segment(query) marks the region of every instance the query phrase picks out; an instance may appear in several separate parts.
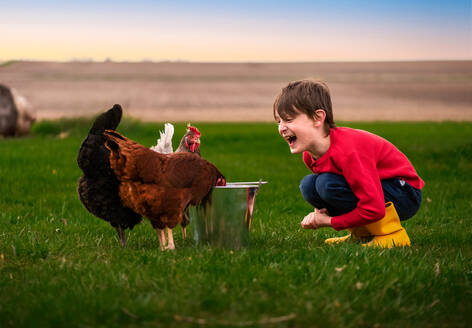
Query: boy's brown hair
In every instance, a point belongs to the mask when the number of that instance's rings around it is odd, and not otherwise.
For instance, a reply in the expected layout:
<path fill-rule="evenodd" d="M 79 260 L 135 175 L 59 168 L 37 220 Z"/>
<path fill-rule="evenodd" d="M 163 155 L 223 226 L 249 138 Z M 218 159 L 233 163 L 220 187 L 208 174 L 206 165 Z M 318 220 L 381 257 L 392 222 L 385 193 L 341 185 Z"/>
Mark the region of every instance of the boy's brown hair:
<path fill-rule="evenodd" d="M 320 109 L 325 111 L 326 115 L 325 122 L 325 126 L 327 129 L 336 127 L 333 116 L 332 105 L 329 88 L 324 82 L 311 80 L 300 80 L 298 81 L 290 82 L 287 86 L 283 88 L 281 92 L 277 97 L 274 103 L 273 110 L 274 119 L 276 117 L 276 113 L 283 119 L 287 118 L 288 116 L 295 117 L 300 113 L 304 113 L 313 118 L 317 118 L 316 110 Z"/>

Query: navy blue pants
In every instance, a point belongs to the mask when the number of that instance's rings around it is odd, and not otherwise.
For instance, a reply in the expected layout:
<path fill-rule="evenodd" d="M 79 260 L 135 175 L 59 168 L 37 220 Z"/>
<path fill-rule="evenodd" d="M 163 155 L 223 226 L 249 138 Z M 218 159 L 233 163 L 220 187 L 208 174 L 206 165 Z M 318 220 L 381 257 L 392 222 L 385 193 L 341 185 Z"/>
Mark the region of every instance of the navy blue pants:
<path fill-rule="evenodd" d="M 310 174 L 302 179 L 300 185 L 300 189 L 304 199 L 314 207 L 319 209 L 326 208 L 330 216 L 336 216 L 347 213 L 356 208 L 359 199 L 354 194 L 343 176 L 330 173 L 323 173 L 321 174 Z M 411 218 L 419 209 L 422 198 L 421 190 L 414 188 L 406 182 L 398 178 L 381 180 L 385 203 L 392 201 L 401 220 L 405 220 Z"/>

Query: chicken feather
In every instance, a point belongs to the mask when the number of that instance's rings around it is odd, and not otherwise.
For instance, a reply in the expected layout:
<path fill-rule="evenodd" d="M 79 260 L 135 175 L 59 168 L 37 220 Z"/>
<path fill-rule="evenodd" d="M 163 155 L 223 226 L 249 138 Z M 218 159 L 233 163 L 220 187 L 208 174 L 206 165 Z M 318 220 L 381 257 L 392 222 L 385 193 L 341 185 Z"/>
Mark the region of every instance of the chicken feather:
<path fill-rule="evenodd" d="M 174 126 L 170 123 L 166 123 L 164 132 L 160 131 L 159 130 L 160 136 L 160 137 L 157 141 L 157 142 L 156 146 L 152 146 L 150 149 L 160 153 L 166 154 L 171 153 L 173 152 L 172 141 L 173 136 L 174 132 Z"/>

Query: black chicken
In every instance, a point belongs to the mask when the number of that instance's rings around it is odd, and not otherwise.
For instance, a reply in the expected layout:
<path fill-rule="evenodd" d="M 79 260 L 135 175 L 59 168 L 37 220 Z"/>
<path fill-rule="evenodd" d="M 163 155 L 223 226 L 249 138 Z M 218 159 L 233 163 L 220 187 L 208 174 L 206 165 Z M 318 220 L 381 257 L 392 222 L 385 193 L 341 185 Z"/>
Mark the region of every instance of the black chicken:
<path fill-rule="evenodd" d="M 109 161 L 110 152 L 105 146 L 106 137 L 103 134 L 106 129 L 111 129 L 115 130 L 119 124 L 122 116 L 122 109 L 120 105 L 116 104 L 109 110 L 98 117 L 94 123 L 88 135 L 82 143 L 78 153 L 77 164 L 83 172 L 83 176 L 78 180 L 78 190 L 79 198 L 87 210 L 94 215 L 110 223 L 117 231 L 120 240 L 123 247 L 126 247 L 126 240 L 125 229 L 132 229 L 137 224 L 141 222 L 141 216 L 122 204 L 119 194 L 119 182 L 113 170 L 111 169 Z"/>

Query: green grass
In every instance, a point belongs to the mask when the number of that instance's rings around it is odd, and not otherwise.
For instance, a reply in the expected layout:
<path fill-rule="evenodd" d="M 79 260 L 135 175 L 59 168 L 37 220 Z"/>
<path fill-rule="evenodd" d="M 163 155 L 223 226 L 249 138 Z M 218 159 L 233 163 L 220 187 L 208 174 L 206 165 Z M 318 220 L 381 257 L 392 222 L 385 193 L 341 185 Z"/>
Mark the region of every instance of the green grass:
<path fill-rule="evenodd" d="M 333 327 L 404 326 L 408 327 L 437 326 L 467 326 L 472 316 L 472 214 L 472 123 L 359 123 L 346 125 L 371 131 L 389 139 L 409 157 L 426 183 L 422 207 L 417 215 L 405 224 L 413 243 L 411 248 L 384 250 L 364 248 L 358 245 L 324 246 L 323 239 L 342 234 L 330 229 L 307 231 L 301 230 L 300 221 L 311 209 L 301 198 L 298 189 L 299 180 L 308 173 L 299 155 L 291 155 L 284 141 L 278 136 L 275 124 L 197 124 L 203 134 L 201 150 L 204 157 L 216 164 L 230 181 L 267 180 L 257 197 L 250 248 L 236 251 L 194 245 L 191 237 L 183 242 L 179 228 L 175 233 L 177 248 L 176 252 L 161 252 L 158 247 L 158 238 L 147 220 L 128 233 L 128 248 L 121 248 L 114 229 L 105 222 L 92 216 L 82 206 L 77 197 L 76 184 L 81 173 L 76 164 L 77 151 L 92 121 L 83 119 L 45 122 L 36 125 L 32 137 L 0 140 L 0 327 L 72 326 L 77 327 L 210 326 Z M 125 135 L 147 146 L 154 144 L 161 124 L 146 124 L 126 119 L 119 128 Z M 176 136 L 181 136 L 185 129 L 184 125 L 176 125 Z"/>

